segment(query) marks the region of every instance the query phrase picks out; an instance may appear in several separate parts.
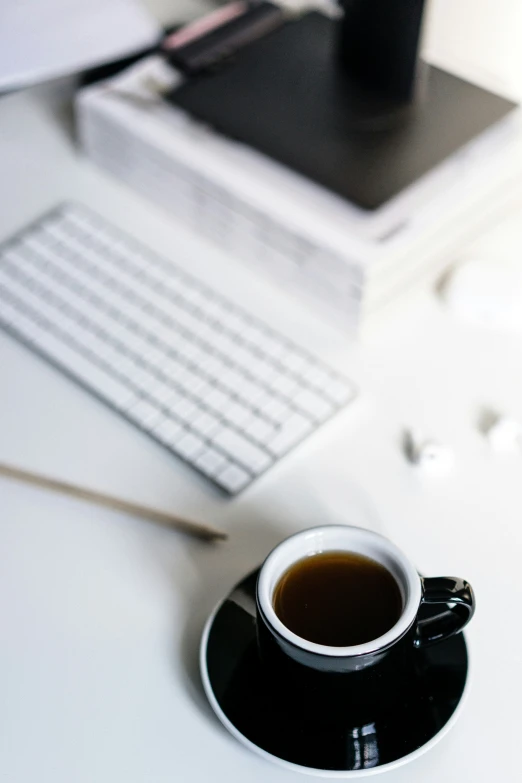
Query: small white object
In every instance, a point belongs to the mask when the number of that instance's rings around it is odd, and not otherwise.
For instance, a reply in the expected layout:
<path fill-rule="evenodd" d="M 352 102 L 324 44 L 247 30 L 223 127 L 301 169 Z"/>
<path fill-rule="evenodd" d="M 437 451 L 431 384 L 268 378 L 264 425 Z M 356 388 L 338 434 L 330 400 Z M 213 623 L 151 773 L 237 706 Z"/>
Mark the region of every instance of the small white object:
<path fill-rule="evenodd" d="M 419 451 L 418 463 L 422 470 L 433 475 L 445 475 L 451 472 L 454 466 L 455 461 L 453 452 L 450 448 L 442 444 L 432 441 L 428 441 L 422 445 Z"/>
<path fill-rule="evenodd" d="M 407 432 L 405 440 L 405 453 L 411 463 L 417 466 L 426 474 L 439 476 L 449 474 L 454 467 L 455 461 L 454 454 L 451 448 L 446 445 L 437 442 L 433 440 L 422 440 L 415 436 L 411 432 Z"/>
<path fill-rule="evenodd" d="M 502 452 L 509 452 L 520 451 L 522 448 L 522 427 L 518 421 L 504 416 L 499 416 L 486 431 L 486 435 L 491 446 L 495 451 Z"/>
<path fill-rule="evenodd" d="M 501 256 L 490 254 L 471 257 L 455 269 L 444 288 L 443 297 L 452 312 L 460 318 L 475 325 L 503 331 L 513 331 L 522 334 L 522 268 L 521 259 L 516 255 L 512 257 Z"/>

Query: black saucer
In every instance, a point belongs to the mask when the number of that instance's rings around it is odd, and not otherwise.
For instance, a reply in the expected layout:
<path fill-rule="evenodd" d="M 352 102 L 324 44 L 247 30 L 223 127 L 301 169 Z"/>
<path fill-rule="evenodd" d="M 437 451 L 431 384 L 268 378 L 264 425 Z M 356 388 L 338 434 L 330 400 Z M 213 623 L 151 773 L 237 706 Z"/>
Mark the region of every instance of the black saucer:
<path fill-rule="evenodd" d="M 462 634 L 423 650 L 415 651 L 412 684 L 401 693 L 401 697 L 391 699 L 384 686 L 382 701 L 375 710 L 374 719 L 359 725 L 353 721 L 353 710 L 350 719 L 340 717 L 338 709 L 330 714 L 307 714 L 284 698 L 269 672 L 260 663 L 257 651 L 255 617 L 255 589 L 258 570 L 240 582 L 209 618 L 201 642 L 201 669 L 204 686 L 211 705 L 222 722 L 236 738 L 259 754 L 285 767 L 323 776 L 345 778 L 356 777 L 390 769 L 419 756 L 437 742 L 453 724 L 466 686 L 468 667 L 466 643 Z"/>

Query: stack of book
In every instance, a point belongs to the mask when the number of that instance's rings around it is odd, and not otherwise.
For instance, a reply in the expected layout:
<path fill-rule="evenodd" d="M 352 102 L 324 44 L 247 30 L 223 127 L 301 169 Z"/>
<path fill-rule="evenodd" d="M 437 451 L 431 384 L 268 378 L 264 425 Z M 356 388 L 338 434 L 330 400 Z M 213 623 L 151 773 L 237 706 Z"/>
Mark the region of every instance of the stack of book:
<path fill-rule="evenodd" d="M 459 249 L 499 217 L 521 189 L 522 137 L 519 112 L 515 111 L 376 211 L 365 211 L 250 148 L 217 133 L 166 102 L 161 94 L 174 86 L 181 77 L 158 57 L 152 55 L 110 80 L 84 88 L 77 95 L 78 126 L 83 149 L 92 160 L 195 231 L 239 259 L 272 277 L 292 294 L 353 333 L 414 286 L 433 279 L 458 257 Z"/>

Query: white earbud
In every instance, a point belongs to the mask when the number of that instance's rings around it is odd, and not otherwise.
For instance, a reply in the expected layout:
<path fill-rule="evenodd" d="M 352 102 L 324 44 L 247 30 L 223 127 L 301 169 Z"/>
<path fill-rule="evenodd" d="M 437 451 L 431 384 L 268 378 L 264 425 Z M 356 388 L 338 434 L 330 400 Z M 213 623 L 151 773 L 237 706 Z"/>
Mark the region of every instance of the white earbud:
<path fill-rule="evenodd" d="M 498 452 L 513 452 L 522 450 L 522 428 L 518 421 L 505 416 L 497 416 L 487 428 L 485 433 L 491 447 Z"/>
<path fill-rule="evenodd" d="M 455 462 L 454 454 L 451 448 L 434 440 L 422 439 L 410 431 L 405 432 L 404 446 L 405 454 L 411 463 L 415 465 L 425 473 L 430 475 L 441 476 L 450 473 L 454 466 Z"/>

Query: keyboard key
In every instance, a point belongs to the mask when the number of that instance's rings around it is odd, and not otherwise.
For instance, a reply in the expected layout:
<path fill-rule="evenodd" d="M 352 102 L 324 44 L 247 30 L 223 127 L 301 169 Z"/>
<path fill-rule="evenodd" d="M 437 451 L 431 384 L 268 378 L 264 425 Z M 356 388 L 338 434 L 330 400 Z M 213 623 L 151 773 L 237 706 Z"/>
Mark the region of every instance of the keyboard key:
<path fill-rule="evenodd" d="M 202 403 L 211 393 L 215 387 L 213 381 L 202 380 L 200 384 L 194 389 L 193 394 L 194 397 Z"/>
<path fill-rule="evenodd" d="M 225 364 L 222 359 L 210 352 L 205 359 L 199 363 L 201 368 L 206 374 L 216 377 L 218 377 L 228 369 L 229 365 Z"/>
<path fill-rule="evenodd" d="M 242 427 L 245 421 L 252 416 L 252 409 L 239 401 L 233 400 L 227 405 L 225 411 L 221 414 L 226 421 L 233 423 L 237 426 Z"/>
<path fill-rule="evenodd" d="M 245 327 L 245 321 L 237 312 L 229 311 L 225 313 L 222 319 L 222 322 L 227 331 L 241 335 Z"/>
<path fill-rule="evenodd" d="M 169 402 L 172 404 L 176 395 L 175 391 L 172 385 L 161 381 L 151 387 L 149 391 L 149 395 L 160 407 Z"/>
<path fill-rule="evenodd" d="M 323 391 L 331 382 L 331 376 L 320 367 L 312 364 L 302 373 L 305 381 L 315 388 Z"/>
<path fill-rule="evenodd" d="M 294 377 L 284 374 L 279 374 L 270 382 L 270 388 L 277 392 L 286 398 L 291 398 L 298 388 L 298 383 Z"/>
<path fill-rule="evenodd" d="M 234 391 L 237 396 L 238 397 L 246 402 L 248 406 L 254 405 L 259 398 L 263 395 L 264 391 L 262 387 L 255 383 L 250 381 L 246 378 L 242 378 L 235 387 Z"/>
<path fill-rule="evenodd" d="M 172 419 L 162 417 L 155 425 L 152 429 L 155 436 L 161 441 L 169 446 L 173 446 L 182 436 L 186 431 L 179 423 Z"/>
<path fill-rule="evenodd" d="M 275 426 L 268 423 L 259 417 L 255 416 L 252 420 L 245 424 L 244 429 L 246 434 L 250 436 L 254 440 L 264 445 L 277 432 L 277 428 Z"/>
<path fill-rule="evenodd" d="M 240 491 L 246 487 L 251 480 L 251 476 L 239 467 L 235 465 L 231 465 L 218 475 L 219 483 L 232 494 Z"/>
<path fill-rule="evenodd" d="M 185 353 L 185 357 L 188 362 L 193 366 L 198 367 L 200 363 L 206 356 L 206 352 L 195 343 L 188 343 L 188 349 Z"/>
<path fill-rule="evenodd" d="M 136 357 L 131 370 L 128 375 L 129 383 L 134 388 L 136 388 L 144 392 L 148 392 L 153 385 L 157 382 L 158 378 L 151 374 L 150 368 L 146 365 L 141 365 L 139 362 L 139 357 Z"/>
<path fill-rule="evenodd" d="M 1 304 L 0 313 L 0 323 L 2 319 L 13 328 L 29 342 L 37 342 L 41 331 L 41 326 L 36 323 L 28 316 L 12 305 L 8 301 Z"/>
<path fill-rule="evenodd" d="M 245 378 L 245 376 L 239 372 L 236 367 L 230 367 L 221 372 L 219 378 L 220 383 L 235 393 L 238 388 Z"/>
<path fill-rule="evenodd" d="M 195 464 L 207 474 L 211 476 L 217 475 L 228 463 L 228 462 L 224 456 L 211 448 L 207 447 L 195 460 Z"/>
<path fill-rule="evenodd" d="M 293 404 L 309 415 L 317 421 L 322 421 L 334 412 L 334 406 L 316 393 L 304 388 L 293 399 Z"/>
<path fill-rule="evenodd" d="M 127 411 L 132 417 L 137 420 L 147 429 L 153 429 L 155 424 L 161 415 L 160 409 L 146 398 L 141 398 L 134 406 L 130 407 Z"/>
<path fill-rule="evenodd" d="M 129 356 L 121 352 L 121 349 L 118 349 L 113 346 L 113 350 L 116 351 L 119 357 L 113 364 L 113 369 L 115 373 L 124 377 L 129 378 L 133 376 L 136 370 L 136 362 Z"/>
<path fill-rule="evenodd" d="M 266 355 L 269 360 L 273 361 L 282 362 L 285 356 L 288 352 L 288 347 L 285 341 L 281 341 L 273 338 L 270 334 L 263 334 L 262 340 L 259 344 L 259 349 Z"/>
<path fill-rule="evenodd" d="M 271 381 L 279 371 L 276 365 L 272 363 L 268 360 L 256 355 L 252 355 L 248 363 L 248 369 L 251 376 L 259 381 L 264 387 L 269 386 Z"/>
<path fill-rule="evenodd" d="M 274 456 L 280 456 L 296 444 L 307 434 L 311 431 L 313 425 L 311 421 L 298 413 L 295 413 L 287 420 L 279 433 L 273 438 L 267 442 L 267 448 Z"/>
<path fill-rule="evenodd" d="M 193 458 L 203 450 L 205 446 L 204 441 L 192 432 L 188 432 L 183 437 L 176 442 L 176 449 L 180 454 L 186 458 Z"/>
<path fill-rule="evenodd" d="M 209 437 L 216 432 L 219 427 L 222 426 L 221 422 L 217 417 L 213 416 L 209 413 L 204 412 L 195 418 L 192 424 L 194 430 L 204 437 Z"/>
<path fill-rule="evenodd" d="M 189 369 L 183 370 L 182 378 L 182 382 L 184 387 L 189 391 L 191 395 L 199 394 L 199 389 L 204 382 L 203 378 L 201 376 Z"/>
<path fill-rule="evenodd" d="M 93 388 L 103 397 L 105 397 L 117 407 L 123 409 L 135 399 L 136 393 L 126 385 L 112 377 L 101 372 L 97 373 L 96 381 L 93 377 L 93 371 L 91 370 L 88 377 L 90 378 L 92 384 L 96 384 Z"/>
<path fill-rule="evenodd" d="M 354 395 L 354 390 L 352 386 L 343 381 L 331 377 L 324 388 L 324 393 L 338 405 L 342 405 L 351 399 Z"/>
<path fill-rule="evenodd" d="M 164 408 L 177 418 L 189 423 L 199 411 L 199 410 L 196 404 L 186 397 L 176 395 L 171 401 L 167 401 L 164 405 Z"/>
<path fill-rule="evenodd" d="M 205 396 L 204 401 L 205 405 L 211 408 L 219 414 L 224 414 L 231 402 L 231 398 L 225 392 L 220 390 L 221 389 L 213 388 L 209 394 Z"/>
<path fill-rule="evenodd" d="M 0 319 L 7 324 L 17 325 L 21 319 L 23 328 L 23 324 L 26 320 L 31 321 L 28 317 L 22 314 L 20 310 L 15 307 L 9 300 L 4 298 L 2 304 L 0 311 Z M 0 297 L 2 292 L 0 287 Z"/>
<path fill-rule="evenodd" d="M 234 366 L 244 372 L 246 370 L 250 375 L 250 364 L 252 361 L 252 356 L 256 357 L 251 351 L 250 347 L 245 346 L 242 342 L 236 341 L 231 341 L 232 347 L 228 349 L 226 355 L 230 357 Z"/>
<path fill-rule="evenodd" d="M 268 454 L 249 440 L 233 430 L 228 429 L 224 429 L 217 433 L 211 441 L 253 473 L 256 473 L 266 469 L 272 460 Z"/>
<path fill-rule="evenodd" d="M 300 374 L 307 364 L 307 360 L 305 356 L 297 353 L 289 353 L 285 358 L 285 369 L 289 372 L 295 374 Z"/>
<path fill-rule="evenodd" d="M 258 400 L 256 407 L 262 414 L 275 423 L 281 424 L 292 414 L 292 409 L 285 402 L 278 398 L 268 394 Z"/>
<path fill-rule="evenodd" d="M 263 343 L 265 338 L 263 330 L 256 325 L 252 323 L 247 323 L 240 331 L 242 339 L 251 344 L 255 346 L 259 346 Z"/>

